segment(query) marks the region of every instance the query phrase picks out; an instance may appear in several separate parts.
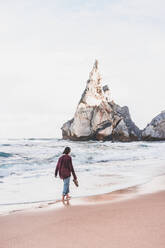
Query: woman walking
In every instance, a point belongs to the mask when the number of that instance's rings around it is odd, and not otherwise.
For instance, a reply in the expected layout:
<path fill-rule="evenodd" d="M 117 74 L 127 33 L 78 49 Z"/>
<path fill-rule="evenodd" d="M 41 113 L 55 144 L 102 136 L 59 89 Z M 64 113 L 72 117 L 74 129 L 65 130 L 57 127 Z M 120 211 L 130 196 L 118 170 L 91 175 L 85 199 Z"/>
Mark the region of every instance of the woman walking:
<path fill-rule="evenodd" d="M 75 181 L 77 180 L 77 177 L 74 170 L 72 163 L 72 159 L 70 155 L 71 149 L 70 147 L 66 147 L 64 150 L 63 154 L 58 160 L 58 162 L 55 171 L 55 177 L 57 177 L 58 172 L 61 179 L 63 179 L 64 185 L 62 196 L 62 201 L 64 201 L 66 196 L 66 200 L 68 200 L 70 199 L 69 192 L 69 187 L 71 174 L 71 172 Z"/>

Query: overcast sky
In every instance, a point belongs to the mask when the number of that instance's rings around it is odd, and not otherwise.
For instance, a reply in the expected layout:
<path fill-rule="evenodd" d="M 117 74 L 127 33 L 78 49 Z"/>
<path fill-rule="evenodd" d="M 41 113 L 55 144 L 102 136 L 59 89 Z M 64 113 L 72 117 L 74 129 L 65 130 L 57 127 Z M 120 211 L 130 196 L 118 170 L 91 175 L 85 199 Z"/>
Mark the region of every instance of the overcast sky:
<path fill-rule="evenodd" d="M 112 99 L 121 106 L 128 105 L 133 120 L 142 130 L 151 119 L 165 109 L 165 71 L 164 67 L 165 53 L 165 0 L 159 0 L 94 0 L 0 0 L 0 138 L 57 137 L 61 137 L 60 127 L 64 122 L 73 117 L 77 104 L 84 89 L 95 59 L 98 58 L 103 84 L 109 84 Z"/>

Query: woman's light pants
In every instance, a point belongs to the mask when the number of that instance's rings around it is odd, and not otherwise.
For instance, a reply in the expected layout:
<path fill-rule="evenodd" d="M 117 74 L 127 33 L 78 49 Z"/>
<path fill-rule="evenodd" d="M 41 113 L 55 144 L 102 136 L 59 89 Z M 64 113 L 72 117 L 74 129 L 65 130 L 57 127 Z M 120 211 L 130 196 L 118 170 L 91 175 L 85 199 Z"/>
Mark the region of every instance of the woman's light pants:
<path fill-rule="evenodd" d="M 70 177 L 68 177 L 62 180 L 64 181 L 63 194 L 64 196 L 68 194 L 69 192 L 69 191 Z"/>

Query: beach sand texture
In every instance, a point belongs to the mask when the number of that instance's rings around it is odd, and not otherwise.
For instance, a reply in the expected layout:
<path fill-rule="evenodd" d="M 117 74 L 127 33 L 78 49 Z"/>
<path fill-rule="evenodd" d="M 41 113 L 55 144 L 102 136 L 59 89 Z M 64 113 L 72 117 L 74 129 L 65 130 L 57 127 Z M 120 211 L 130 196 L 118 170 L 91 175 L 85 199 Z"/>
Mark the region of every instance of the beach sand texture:
<path fill-rule="evenodd" d="M 122 201 L 102 202 L 102 204 L 97 204 L 97 197 L 95 197 L 95 204 L 78 205 L 68 206 L 70 207 L 52 208 L 38 209 L 34 211 L 23 211 L 0 217 L 0 248 L 165 248 L 165 190 L 157 193 L 142 195 L 135 198 L 123 200 Z M 108 193 L 106 197 L 110 197 Z"/>

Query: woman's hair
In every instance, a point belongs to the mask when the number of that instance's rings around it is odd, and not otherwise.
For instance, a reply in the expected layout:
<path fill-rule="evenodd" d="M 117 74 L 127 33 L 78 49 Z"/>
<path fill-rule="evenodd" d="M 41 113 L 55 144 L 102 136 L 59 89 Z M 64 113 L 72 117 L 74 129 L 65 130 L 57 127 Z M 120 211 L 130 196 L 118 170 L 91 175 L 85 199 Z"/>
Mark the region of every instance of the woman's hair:
<path fill-rule="evenodd" d="M 63 154 L 69 154 L 71 150 L 71 148 L 69 147 L 65 147 L 64 152 L 63 150 Z"/>

